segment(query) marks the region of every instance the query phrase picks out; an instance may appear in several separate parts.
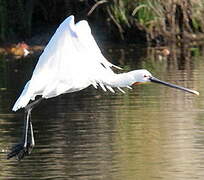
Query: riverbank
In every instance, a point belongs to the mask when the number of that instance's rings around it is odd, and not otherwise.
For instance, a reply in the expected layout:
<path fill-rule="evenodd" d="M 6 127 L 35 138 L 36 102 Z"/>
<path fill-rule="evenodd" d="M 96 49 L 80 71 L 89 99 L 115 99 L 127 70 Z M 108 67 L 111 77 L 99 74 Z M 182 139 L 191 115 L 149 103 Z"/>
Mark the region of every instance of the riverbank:
<path fill-rule="evenodd" d="M 25 2 L 21 0 L 16 1 L 16 3 L 12 3 L 16 0 L 11 1 L 1 0 L 0 15 L 0 36 L 1 44 L 8 42 L 14 42 L 31 39 L 42 32 L 47 32 L 50 28 L 55 27 L 63 21 L 69 15 L 74 14 L 76 18 L 76 21 L 83 19 L 88 20 L 94 32 L 102 32 L 98 34 L 103 34 L 103 40 L 109 40 L 114 42 L 151 43 L 157 45 L 164 45 L 170 42 L 175 42 L 196 40 L 197 41 L 204 40 L 204 21 L 202 17 L 204 10 L 204 4 L 202 0 L 157 0 L 153 1 L 149 0 L 100 0 L 96 1 L 92 0 L 78 0 L 74 1 L 68 0 L 63 0 L 59 1 L 55 0 L 46 1 L 34 0 L 29 0 Z"/>

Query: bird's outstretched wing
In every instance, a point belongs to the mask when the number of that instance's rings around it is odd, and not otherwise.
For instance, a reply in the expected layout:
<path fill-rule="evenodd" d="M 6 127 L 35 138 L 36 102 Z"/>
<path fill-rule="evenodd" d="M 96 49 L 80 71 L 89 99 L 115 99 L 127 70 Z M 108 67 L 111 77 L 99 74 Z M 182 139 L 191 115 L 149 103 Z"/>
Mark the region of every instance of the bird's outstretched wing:
<path fill-rule="evenodd" d="M 63 93 L 77 91 L 87 87 L 92 84 L 96 87 L 99 83 L 103 88 L 102 79 L 114 73 L 110 68 L 110 67 L 114 66 L 104 58 L 93 37 L 91 33 L 90 27 L 86 21 L 81 21 L 76 24 L 74 22 L 74 16 L 70 16 L 66 18 L 58 28 L 47 45 L 40 57 L 32 75 L 31 79 L 24 88 L 23 92 L 16 102 L 13 108 L 14 111 L 26 106 L 30 100 L 34 100 L 37 95 L 42 95 L 42 97 L 47 98 L 54 97 Z"/>
<path fill-rule="evenodd" d="M 80 43 L 86 48 L 92 51 L 90 52 L 97 57 L 97 58 L 93 60 L 97 61 L 102 64 L 108 69 L 110 67 L 114 67 L 118 69 L 122 69 L 121 68 L 111 63 L 102 55 L 101 51 L 96 42 L 91 33 L 91 30 L 87 21 L 83 20 L 82 20 L 75 24 L 75 30 L 80 40 Z"/>

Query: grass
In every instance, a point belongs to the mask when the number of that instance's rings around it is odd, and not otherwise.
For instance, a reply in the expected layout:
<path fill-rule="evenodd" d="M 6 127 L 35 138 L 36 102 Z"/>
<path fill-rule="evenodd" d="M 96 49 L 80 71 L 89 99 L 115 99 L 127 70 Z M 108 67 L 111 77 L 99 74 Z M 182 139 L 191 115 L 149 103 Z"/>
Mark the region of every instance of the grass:
<path fill-rule="evenodd" d="M 118 31 L 121 35 L 123 37 L 124 32 L 132 28 L 137 28 L 145 31 L 147 36 L 147 40 L 157 39 L 162 36 L 171 39 L 178 40 L 183 38 L 184 32 L 192 34 L 195 33 L 203 33 L 204 29 L 204 21 L 202 17 L 204 10 L 204 0 L 188 0 L 190 1 L 180 0 L 174 1 L 174 3 L 170 0 L 162 1 L 164 0 L 130 0 L 112 0 L 105 8 L 106 13 L 111 17 L 112 21 L 118 29 Z"/>
<path fill-rule="evenodd" d="M 175 0 L 173 4 L 171 0 L 127 0 L 94 0 L 90 1 L 84 0 L 60 0 L 62 1 L 54 0 L 0 0 L 0 40 L 6 40 L 13 35 L 17 35 L 21 37 L 28 37 L 32 32 L 34 25 L 42 23 L 58 23 L 60 18 L 61 19 L 71 14 L 74 14 L 83 18 L 89 15 L 93 19 L 98 19 L 98 17 L 105 18 L 109 24 L 110 28 L 117 29 L 122 39 L 126 39 L 125 34 L 131 29 L 145 31 L 148 40 L 155 39 L 160 36 L 174 35 L 175 37 L 179 36 L 184 31 L 190 33 L 203 33 L 204 29 L 204 21 L 202 17 L 204 10 L 204 0 Z"/>

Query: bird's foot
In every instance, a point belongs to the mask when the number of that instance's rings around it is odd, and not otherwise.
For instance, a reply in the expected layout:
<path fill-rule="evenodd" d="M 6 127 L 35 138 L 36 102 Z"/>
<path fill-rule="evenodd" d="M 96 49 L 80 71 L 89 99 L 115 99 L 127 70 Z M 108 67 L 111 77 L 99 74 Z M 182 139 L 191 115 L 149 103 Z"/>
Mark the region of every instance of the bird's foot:
<path fill-rule="evenodd" d="M 24 147 L 24 143 L 19 143 L 21 144 L 18 144 L 14 146 L 11 148 L 11 152 L 7 155 L 7 159 L 9 159 L 15 156 L 17 159 L 18 160 L 20 161 L 22 159 L 27 155 L 31 154 L 32 148 L 33 150 L 33 145 L 32 145 L 29 143 L 28 142 L 26 147 Z"/>

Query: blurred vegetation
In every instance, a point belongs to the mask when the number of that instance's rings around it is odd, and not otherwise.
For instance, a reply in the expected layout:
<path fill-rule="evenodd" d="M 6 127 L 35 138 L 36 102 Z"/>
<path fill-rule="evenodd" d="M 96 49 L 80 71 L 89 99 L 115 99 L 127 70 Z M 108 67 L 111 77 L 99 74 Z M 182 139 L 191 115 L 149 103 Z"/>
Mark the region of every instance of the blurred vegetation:
<path fill-rule="evenodd" d="M 123 39 L 126 34 L 130 34 L 130 37 L 134 37 L 135 32 L 139 30 L 144 32 L 147 41 L 155 41 L 155 43 L 170 41 L 175 41 L 187 39 L 193 39 L 197 40 L 203 38 L 204 22 L 202 15 L 204 12 L 204 1 L 202 0 L 153 0 L 112 0 L 112 3 L 108 6 L 106 6 L 107 11 L 110 16 L 117 27 Z"/>
<path fill-rule="evenodd" d="M 99 26 L 101 30 L 109 34 L 116 39 L 138 39 L 148 41 L 153 41 L 157 43 L 182 40 L 187 38 L 190 39 L 200 39 L 203 37 L 204 23 L 202 16 L 204 12 L 204 0 L 134 0 L 0 0 L 0 41 L 6 41 L 14 37 L 26 38 L 35 33 L 36 28 L 41 28 L 57 24 L 59 24 L 63 19 L 71 14 L 75 15 L 77 19 L 88 19 L 93 23 Z"/>

